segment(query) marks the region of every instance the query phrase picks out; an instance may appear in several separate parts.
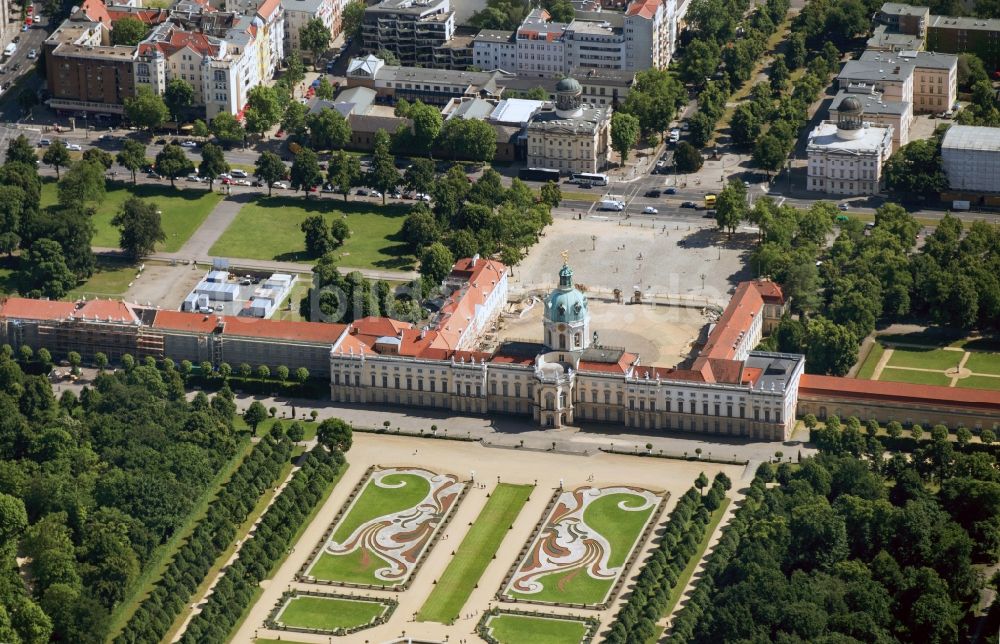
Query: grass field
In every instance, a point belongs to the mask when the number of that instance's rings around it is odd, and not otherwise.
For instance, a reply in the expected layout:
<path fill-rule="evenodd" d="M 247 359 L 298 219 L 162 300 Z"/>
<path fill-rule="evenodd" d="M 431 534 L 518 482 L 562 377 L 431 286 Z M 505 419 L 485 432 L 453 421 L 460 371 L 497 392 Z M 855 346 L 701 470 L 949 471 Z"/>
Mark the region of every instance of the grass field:
<path fill-rule="evenodd" d="M 312 285 L 311 276 L 300 275 L 288 297 L 281 304 L 278 311 L 272 317 L 272 319 L 291 321 L 304 321 L 304 319 L 300 314 L 300 301 L 306 297 Z M 289 301 L 291 307 L 289 311 Z"/>
<path fill-rule="evenodd" d="M 590 502 L 583 510 L 583 522 L 606 539 L 610 547 L 607 563 L 609 569 L 623 566 L 655 509 L 655 505 L 643 510 L 631 511 L 622 509 L 619 505 L 641 507 L 646 500 L 636 494 L 615 492 L 604 494 Z M 542 587 L 536 592 L 526 592 L 515 590 L 518 573 L 506 591 L 508 597 L 542 602 L 597 605 L 605 600 L 617 577 L 597 578 L 589 573 L 589 566 L 583 565 L 568 568 L 566 563 L 561 570 L 539 576 L 536 580 Z M 534 547 L 529 550 L 527 557 L 535 557 L 535 548 L 540 544 L 537 540 Z M 554 529 L 553 524 L 547 524 L 543 532 Z"/>
<path fill-rule="evenodd" d="M 135 185 L 109 181 L 105 199 L 97 206 L 93 219 L 95 233 L 92 246 L 117 248 L 119 243 L 119 230 L 110 223 L 127 198 L 132 195 L 154 202 L 162 212 L 161 219 L 163 228 L 167 238 L 165 242 L 157 246 L 157 250 L 172 252 L 179 250 L 221 199 L 221 195 L 208 191 L 199 184 L 197 188 L 174 189 L 166 185 L 141 184 Z M 41 202 L 42 208 L 57 204 L 57 189 L 55 181 L 48 181 L 42 187 Z"/>
<path fill-rule="evenodd" d="M 70 291 L 64 299 L 73 300 L 83 297 L 90 299 L 97 297 L 112 298 L 120 297 L 128 289 L 128 285 L 134 280 L 138 272 L 138 268 L 130 263 L 106 259 L 99 256 L 97 263 L 97 269 L 89 280 Z"/>
<path fill-rule="evenodd" d="M 1000 354 L 996 353 L 978 352 L 971 352 L 964 366 L 964 367 L 977 374 L 985 374 L 1000 375 Z"/>
<path fill-rule="evenodd" d="M 386 605 L 375 601 L 358 601 L 335 598 L 308 596 L 298 596 L 292 598 L 277 617 L 278 621 L 286 626 L 331 631 L 342 628 L 346 629 L 368 624 L 386 610 Z"/>
<path fill-rule="evenodd" d="M 400 237 L 400 232 L 408 207 L 401 205 L 386 205 L 357 201 L 345 202 L 333 199 L 310 199 L 283 196 L 259 199 L 244 206 L 230 226 L 210 250 L 212 255 L 239 258 L 303 262 L 315 260 L 306 254 L 301 224 L 309 215 L 322 214 L 329 219 L 346 215 L 351 235 L 337 252 L 341 264 L 352 267 L 367 268 L 412 269 L 414 261 L 409 248 Z"/>
<path fill-rule="evenodd" d="M 529 497 L 534 486 L 526 485 L 498 484 L 436 586 L 425 602 L 417 617 L 418 621 L 431 621 L 448 624 L 457 617 L 508 531 Z"/>
<path fill-rule="evenodd" d="M 956 383 L 957 387 L 977 389 L 1000 390 L 1000 378 L 996 377 L 972 375 L 968 377 L 959 379 Z"/>
<path fill-rule="evenodd" d="M 858 370 L 856 377 L 860 379 L 871 379 L 874 374 L 875 369 L 885 352 L 885 347 L 877 341 L 872 343 L 871 348 L 864 362 Z"/>
<path fill-rule="evenodd" d="M 885 381 L 901 382 L 913 384 L 920 384 L 946 386 L 950 385 L 951 379 L 942 372 L 937 372 L 917 371 L 902 369 L 895 369 L 887 366 L 883 371 L 880 380 Z"/>
<path fill-rule="evenodd" d="M 375 484 L 374 478 L 369 480 L 349 510 L 342 518 L 330 538 L 337 543 L 348 539 L 358 527 L 374 519 L 416 506 L 430 491 L 430 483 L 421 476 L 409 474 L 393 474 L 385 477 L 382 482 L 393 487 L 381 487 Z M 309 574 L 315 579 L 365 584 L 383 584 L 374 574 L 378 568 L 385 566 L 387 562 L 369 549 L 363 547 L 351 553 L 339 555 L 322 552 L 310 569 Z"/>
<path fill-rule="evenodd" d="M 491 618 L 487 625 L 490 630 L 490 634 L 499 642 L 503 644 L 580 644 L 587 631 L 587 625 L 581 621 L 562 619 L 553 619 L 520 615 L 500 614 Z"/>
<path fill-rule="evenodd" d="M 892 367 L 907 367 L 939 370 L 943 371 L 952 368 L 957 367 L 963 356 L 963 352 L 935 348 L 893 347 L 893 352 L 887 364 Z"/>

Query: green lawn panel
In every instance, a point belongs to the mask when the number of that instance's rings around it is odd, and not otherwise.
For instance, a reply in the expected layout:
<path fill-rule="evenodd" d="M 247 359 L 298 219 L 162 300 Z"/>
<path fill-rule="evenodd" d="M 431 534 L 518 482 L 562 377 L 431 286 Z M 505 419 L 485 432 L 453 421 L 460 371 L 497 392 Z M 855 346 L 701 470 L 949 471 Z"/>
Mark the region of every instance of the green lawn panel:
<path fill-rule="evenodd" d="M 908 347 L 893 348 L 893 353 L 888 362 L 888 366 L 928 369 L 944 371 L 950 368 L 957 367 L 963 356 L 962 352 L 928 347 L 924 349 Z"/>
<path fill-rule="evenodd" d="M 945 386 L 949 386 L 951 379 L 942 372 L 936 372 L 916 371 L 904 369 L 898 369 L 886 367 L 883 371 L 880 377 L 880 381 L 888 381 L 901 382 L 913 384 L 921 384 Z"/>
<path fill-rule="evenodd" d="M 309 572 L 315 579 L 348 583 L 392 586 L 397 584 L 378 579 L 375 575 L 375 571 L 388 565 L 386 561 L 378 555 L 364 548 L 342 555 L 333 555 L 324 551 Z"/>
<path fill-rule="evenodd" d="M 567 571 L 548 574 L 538 578 L 544 589 L 537 593 L 525 594 L 514 592 L 508 594 L 514 598 L 540 602 L 580 604 L 588 605 L 601 603 L 605 598 L 614 583 L 614 579 L 596 579 L 590 575 L 586 568 L 580 567 Z"/>
<path fill-rule="evenodd" d="M 533 488 L 529 485 L 498 484 L 439 581 L 418 614 L 417 620 L 448 623 L 456 618 L 474 589 L 476 584 L 497 551 L 504 537 L 526 502 Z"/>
<path fill-rule="evenodd" d="M 1000 390 L 1000 377 L 980 376 L 973 375 L 965 378 L 959 379 L 956 384 L 957 387 L 975 389 Z"/>
<path fill-rule="evenodd" d="M 340 628 L 351 628 L 367 624 L 384 612 L 385 606 L 380 603 L 305 596 L 293 597 L 278 617 L 278 621 L 287 626 L 303 628 L 313 628 L 327 630 L 334 630 Z"/>
<path fill-rule="evenodd" d="M 408 474 L 394 474 L 383 477 L 383 482 L 388 485 L 405 484 L 401 487 L 382 488 L 374 484 L 374 479 L 370 479 L 351 508 L 337 527 L 332 537 L 334 541 L 341 542 L 347 539 L 357 527 L 375 518 L 413 507 L 425 498 L 430 491 L 430 483 L 424 477 Z"/>
<path fill-rule="evenodd" d="M 861 379 L 870 380 L 874 373 L 876 366 L 881 359 L 885 350 L 884 346 L 877 342 L 874 342 L 864 362 L 856 374 L 856 378 Z"/>
<path fill-rule="evenodd" d="M 976 352 L 972 352 L 969 356 L 964 366 L 974 373 L 1000 375 L 1000 354 L 996 353 Z"/>
<path fill-rule="evenodd" d="M 610 568 L 624 565 L 635 542 L 639 537 L 655 506 L 642 511 L 626 511 L 619 508 L 619 504 L 629 507 L 638 507 L 645 503 L 645 499 L 631 494 L 617 493 L 602 496 L 588 505 L 584 511 L 584 521 L 607 539 L 612 549 L 608 564 Z"/>
<path fill-rule="evenodd" d="M 494 638 L 502 644 L 580 644 L 587 631 L 587 627 L 583 622 L 572 620 L 553 619 L 516 615 L 507 615 L 501 614 L 491 619 L 488 624 Z"/>

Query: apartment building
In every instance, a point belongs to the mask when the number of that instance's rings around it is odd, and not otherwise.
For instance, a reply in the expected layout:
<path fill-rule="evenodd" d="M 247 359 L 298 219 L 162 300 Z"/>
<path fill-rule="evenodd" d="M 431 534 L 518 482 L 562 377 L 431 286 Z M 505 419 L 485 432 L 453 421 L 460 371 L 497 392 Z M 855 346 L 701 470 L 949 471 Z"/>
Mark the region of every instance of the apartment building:
<path fill-rule="evenodd" d="M 862 63 L 868 63 L 880 69 L 900 69 L 902 74 L 909 74 L 913 76 L 908 84 L 901 86 L 903 91 L 909 91 L 909 98 L 904 94 L 901 99 L 912 104 L 914 114 L 947 112 L 958 99 L 957 80 L 958 57 L 954 55 L 927 51 L 910 51 L 888 52 L 865 50 L 859 59 Z"/>
<path fill-rule="evenodd" d="M 435 66 L 435 49 L 445 46 L 454 36 L 456 27 L 455 14 L 451 9 L 449 0 L 383 0 L 377 4 L 367 7 L 364 14 L 361 36 L 364 50 L 369 53 L 384 49 L 396 55 L 402 65 Z"/>
<path fill-rule="evenodd" d="M 342 29 L 341 23 L 343 7 L 347 4 L 342 0 L 281 0 L 281 5 L 285 15 L 284 40 L 284 47 L 286 51 L 295 51 L 307 57 L 311 57 L 311 53 L 302 48 L 299 32 L 311 19 L 319 19 L 330 32 L 332 37 L 336 37 Z"/>
<path fill-rule="evenodd" d="M 668 66 L 676 45 L 677 21 L 675 0 L 634 0 L 624 12 L 604 11 L 577 11 L 574 20 L 568 23 L 553 22 L 549 13 L 543 9 L 533 9 L 515 32 L 484 30 L 473 40 L 473 63 L 481 69 L 502 69 L 515 72 L 521 77 L 560 78 L 577 69 L 639 71 L 653 67 L 664 68 Z"/>
<path fill-rule="evenodd" d="M 83 17 L 64 21 L 43 43 L 47 87 L 50 95 L 49 106 L 58 111 L 124 114 L 123 100 L 135 94 L 135 85 L 133 67 L 134 47 L 111 45 L 110 30 L 102 21 L 92 21 Z"/>
<path fill-rule="evenodd" d="M 892 41 L 890 34 L 900 34 L 915 37 L 925 50 L 950 54 L 973 53 L 982 59 L 988 70 L 1000 70 L 1000 20 L 969 17 L 948 16 L 931 14 L 929 8 L 891 2 L 883 4 L 875 19 L 886 28 L 875 33 L 883 39 Z"/>

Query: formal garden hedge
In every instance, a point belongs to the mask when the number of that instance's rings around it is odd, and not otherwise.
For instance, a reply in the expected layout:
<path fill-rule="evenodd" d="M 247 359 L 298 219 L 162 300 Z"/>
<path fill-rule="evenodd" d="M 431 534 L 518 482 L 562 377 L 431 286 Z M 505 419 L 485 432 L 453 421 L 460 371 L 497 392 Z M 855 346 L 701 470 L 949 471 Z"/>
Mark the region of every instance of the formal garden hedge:
<path fill-rule="evenodd" d="M 227 641 L 233 628 L 249 609 L 259 585 L 288 551 L 298 528 L 319 501 L 344 464 L 343 454 L 338 450 L 328 451 L 323 445 L 317 445 L 304 457 L 300 468 L 295 472 L 287 486 L 265 513 L 256 529 L 240 549 L 238 558 L 223 570 L 219 579 L 201 610 L 190 622 L 180 641 L 184 644 L 207 644 Z"/>
<path fill-rule="evenodd" d="M 711 598 L 715 578 L 724 571 L 735 554 L 740 541 L 746 532 L 753 514 L 759 508 L 764 496 L 764 482 L 758 477 L 752 482 L 751 487 L 742 505 L 737 509 L 732 518 L 725 527 L 711 554 L 707 557 L 701 578 L 695 586 L 687 602 L 675 613 L 671 627 L 671 641 L 685 642 L 691 639 L 699 618 L 703 613 Z"/>
<path fill-rule="evenodd" d="M 662 538 L 642 569 L 631 594 L 618 613 L 604 641 L 610 644 L 647 641 L 655 635 L 656 624 L 664 612 L 670 600 L 672 590 L 682 572 L 696 553 L 707 526 L 711 520 L 711 513 L 720 507 L 726 492 L 732 486 L 729 478 L 721 472 L 716 476 L 708 493 L 704 497 L 696 487 L 690 488 L 679 500 L 669 515 Z"/>
<path fill-rule="evenodd" d="M 119 644 L 157 643 L 164 637 L 218 557 L 229 545 L 235 536 L 238 527 L 249 515 L 262 493 L 273 485 L 292 452 L 293 443 L 284 437 L 277 441 L 270 436 L 264 436 L 223 487 L 187 541 L 179 550 L 150 595 L 142 602 L 125 627 L 114 641 Z"/>

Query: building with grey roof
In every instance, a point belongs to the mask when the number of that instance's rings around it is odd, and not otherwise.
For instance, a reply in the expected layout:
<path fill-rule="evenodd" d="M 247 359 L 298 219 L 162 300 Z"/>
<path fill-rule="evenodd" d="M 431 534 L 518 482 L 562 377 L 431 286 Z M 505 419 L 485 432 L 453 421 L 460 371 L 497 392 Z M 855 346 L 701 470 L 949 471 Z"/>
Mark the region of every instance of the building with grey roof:
<path fill-rule="evenodd" d="M 1000 177 L 1000 128 L 974 126 L 952 125 L 943 137 L 941 149 L 942 165 L 952 191 L 968 193 L 1000 193 L 1000 183 L 996 177 Z"/>
<path fill-rule="evenodd" d="M 910 96 L 901 99 L 912 103 L 914 114 L 947 112 L 958 99 L 957 79 L 958 59 L 957 55 L 934 52 L 907 50 L 898 52 L 864 51 L 859 61 L 876 65 L 880 68 L 900 68 L 904 73 L 912 68 L 912 87 Z"/>
<path fill-rule="evenodd" d="M 875 126 L 866 121 L 862 102 L 857 96 L 847 96 L 838 104 L 836 122 L 826 121 L 821 123 L 809 134 L 807 148 L 807 189 L 825 194 L 846 196 L 873 195 L 879 193 L 882 170 L 892 151 L 892 128 Z"/>
<path fill-rule="evenodd" d="M 891 127 L 893 132 L 893 151 L 909 142 L 909 129 L 913 119 L 912 104 L 908 102 L 887 100 L 882 93 L 876 91 L 873 87 L 866 85 L 852 85 L 845 89 L 840 90 L 832 100 L 829 109 L 831 115 L 836 114 L 841 103 L 849 96 L 858 99 L 861 103 L 866 121 L 875 125 Z"/>
<path fill-rule="evenodd" d="M 345 78 L 349 87 L 362 86 L 374 89 L 378 99 L 388 103 L 394 103 L 403 98 L 409 101 L 419 100 L 428 104 L 443 106 L 453 98 L 462 97 L 499 98 L 505 89 L 505 80 L 511 76 L 497 71 L 481 72 L 387 65 L 380 59 L 370 54 L 366 57 L 350 59 Z"/>
<path fill-rule="evenodd" d="M 918 50 L 922 48 L 924 44 L 924 38 L 917 35 L 900 33 L 894 32 L 889 30 L 886 25 L 877 25 L 873 31 L 873 35 L 868 40 L 865 47 L 869 50 L 892 52 L 907 50 Z"/>

